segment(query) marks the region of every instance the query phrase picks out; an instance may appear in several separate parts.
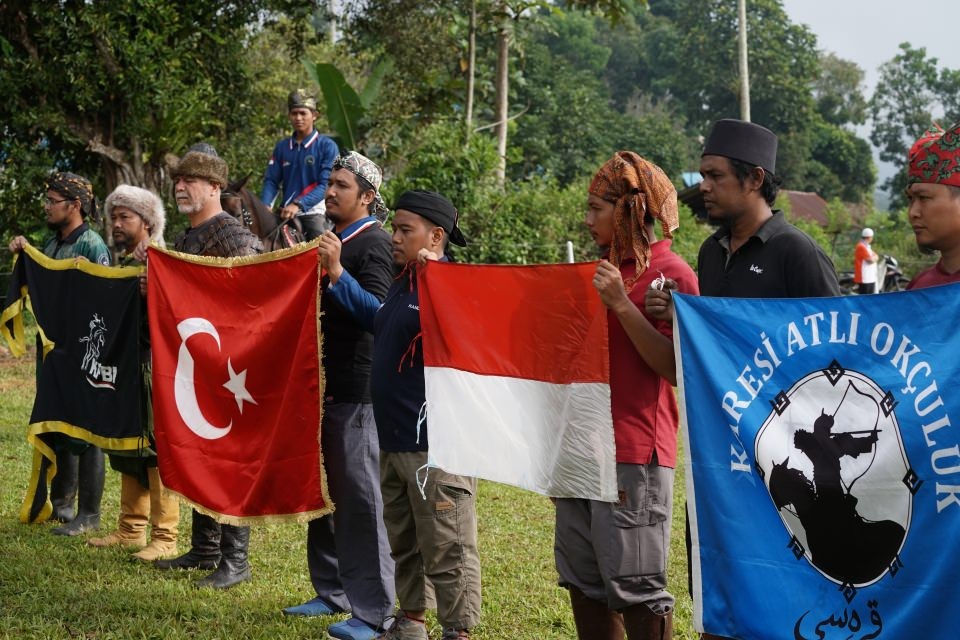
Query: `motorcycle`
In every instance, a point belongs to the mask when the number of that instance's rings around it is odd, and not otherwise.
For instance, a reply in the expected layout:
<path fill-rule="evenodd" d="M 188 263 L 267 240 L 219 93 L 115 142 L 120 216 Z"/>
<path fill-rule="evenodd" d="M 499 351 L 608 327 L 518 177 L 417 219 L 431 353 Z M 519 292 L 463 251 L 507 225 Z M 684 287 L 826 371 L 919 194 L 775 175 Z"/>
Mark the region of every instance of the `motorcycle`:
<path fill-rule="evenodd" d="M 889 255 L 883 255 L 878 265 L 878 272 L 884 275 L 880 292 L 887 292 L 900 291 L 905 289 L 910 280 L 903 273 L 896 258 Z M 838 278 L 841 291 L 844 295 L 858 295 L 858 285 L 854 280 L 854 275 L 852 271 L 838 273 Z"/>

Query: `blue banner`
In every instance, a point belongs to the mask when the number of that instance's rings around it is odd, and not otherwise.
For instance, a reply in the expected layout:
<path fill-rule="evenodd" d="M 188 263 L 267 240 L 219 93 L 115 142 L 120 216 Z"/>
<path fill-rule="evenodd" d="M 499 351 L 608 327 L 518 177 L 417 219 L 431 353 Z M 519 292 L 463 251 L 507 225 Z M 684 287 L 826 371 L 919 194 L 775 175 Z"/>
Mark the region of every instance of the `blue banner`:
<path fill-rule="evenodd" d="M 791 640 L 957 638 L 960 612 L 952 606 L 960 568 L 960 435 L 950 416 L 960 420 L 960 403 L 953 395 L 960 385 L 960 334 L 955 323 L 960 316 L 960 284 L 899 293 L 814 299 L 740 299 L 674 296 L 682 420 L 684 429 L 695 626 L 697 630 L 744 640 Z"/>

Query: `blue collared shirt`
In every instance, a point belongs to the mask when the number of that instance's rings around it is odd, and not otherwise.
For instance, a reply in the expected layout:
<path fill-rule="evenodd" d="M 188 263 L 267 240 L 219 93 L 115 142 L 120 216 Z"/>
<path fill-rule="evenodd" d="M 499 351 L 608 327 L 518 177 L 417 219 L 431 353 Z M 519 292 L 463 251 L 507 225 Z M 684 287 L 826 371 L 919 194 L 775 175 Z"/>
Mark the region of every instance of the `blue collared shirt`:
<path fill-rule="evenodd" d="M 282 206 L 295 202 L 301 203 L 303 210 L 307 211 L 324 199 L 327 184 L 333 163 L 339 153 L 337 145 L 330 137 L 320 135 L 315 129 L 299 143 L 294 136 L 282 139 L 276 145 L 267 166 L 260 200 L 272 207 L 282 184 Z"/>

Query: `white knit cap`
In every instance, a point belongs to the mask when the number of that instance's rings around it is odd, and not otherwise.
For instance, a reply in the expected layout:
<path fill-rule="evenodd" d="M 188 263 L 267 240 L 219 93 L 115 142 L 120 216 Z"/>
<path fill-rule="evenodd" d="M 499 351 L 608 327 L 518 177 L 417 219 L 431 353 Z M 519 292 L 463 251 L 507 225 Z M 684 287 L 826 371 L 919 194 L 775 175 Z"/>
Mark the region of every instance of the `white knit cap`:
<path fill-rule="evenodd" d="M 870 228 L 864 228 L 861 233 L 861 237 L 866 238 L 873 237 L 874 235 L 874 231 Z"/>
<path fill-rule="evenodd" d="M 163 234 L 165 226 L 165 214 L 162 202 L 158 196 L 148 190 L 125 184 L 117 187 L 106 199 L 104 206 L 105 215 L 108 221 L 114 207 L 120 206 L 128 208 L 139 215 L 150 229 L 150 239 L 163 246 Z"/>

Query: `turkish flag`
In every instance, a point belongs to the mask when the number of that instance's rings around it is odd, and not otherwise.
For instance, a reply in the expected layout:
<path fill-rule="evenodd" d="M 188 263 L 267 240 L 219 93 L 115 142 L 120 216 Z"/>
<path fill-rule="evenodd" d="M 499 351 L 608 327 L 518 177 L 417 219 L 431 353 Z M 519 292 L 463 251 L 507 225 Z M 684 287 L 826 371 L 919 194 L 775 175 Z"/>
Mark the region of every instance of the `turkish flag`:
<path fill-rule="evenodd" d="M 237 524 L 272 521 L 305 521 L 331 512 L 319 445 L 322 380 L 319 349 L 318 260 L 314 246 L 301 249 L 243 258 L 202 258 L 151 248 L 148 261 L 148 308 L 153 357 L 153 404 L 156 441 L 161 477 L 167 488 L 221 521 Z"/>

